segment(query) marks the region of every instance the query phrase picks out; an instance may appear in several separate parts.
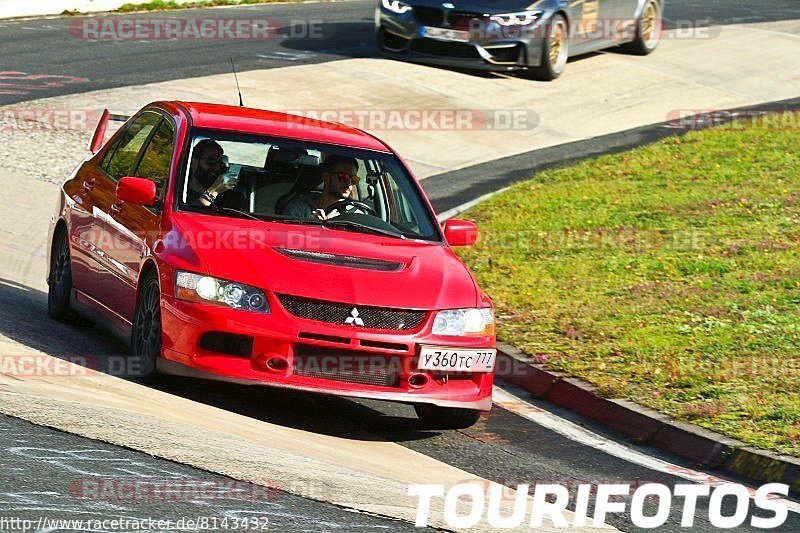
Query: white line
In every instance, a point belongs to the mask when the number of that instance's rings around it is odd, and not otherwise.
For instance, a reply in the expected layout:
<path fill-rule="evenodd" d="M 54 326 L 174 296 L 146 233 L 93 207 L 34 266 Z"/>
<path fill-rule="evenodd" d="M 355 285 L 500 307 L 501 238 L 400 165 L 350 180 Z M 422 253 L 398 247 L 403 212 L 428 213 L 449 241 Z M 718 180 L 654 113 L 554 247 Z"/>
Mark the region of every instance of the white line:
<path fill-rule="evenodd" d="M 505 389 L 495 386 L 493 392 L 493 402 L 503 408 L 572 440 L 599 450 L 603 452 L 648 469 L 682 478 L 700 484 L 705 484 L 715 487 L 735 482 L 699 471 L 679 466 L 651 456 L 613 440 L 606 438 L 521 399 Z M 775 499 L 784 502 L 790 511 L 800 514 L 800 504 L 781 498 Z M 755 488 L 748 487 L 752 499 L 755 494 Z"/>
<path fill-rule="evenodd" d="M 483 195 L 475 199 L 455 207 L 440 214 L 437 217 L 438 222 L 443 222 L 480 203 L 497 194 L 504 192 L 511 187 L 505 187 L 503 188 Z"/>

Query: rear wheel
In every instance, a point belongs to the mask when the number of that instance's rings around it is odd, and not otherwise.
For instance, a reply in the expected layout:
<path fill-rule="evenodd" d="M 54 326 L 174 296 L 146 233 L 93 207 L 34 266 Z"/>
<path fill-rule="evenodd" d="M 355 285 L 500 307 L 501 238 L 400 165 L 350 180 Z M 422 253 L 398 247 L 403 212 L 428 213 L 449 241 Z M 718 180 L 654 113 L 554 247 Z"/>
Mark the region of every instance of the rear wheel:
<path fill-rule="evenodd" d="M 559 77 L 564 72 L 568 57 L 568 29 L 566 21 L 564 17 L 560 15 L 556 15 L 547 24 L 547 36 L 543 41 L 541 58 L 539 66 L 530 68 L 530 74 L 535 79 L 543 81 L 550 81 Z"/>
<path fill-rule="evenodd" d="M 660 41 L 662 28 L 661 7 L 660 3 L 656 0 L 649 0 L 643 10 L 641 17 L 637 20 L 635 32 L 636 32 L 636 37 L 634 41 L 621 45 L 621 49 L 628 53 L 636 55 L 648 55 L 656 49 Z"/>
<path fill-rule="evenodd" d="M 162 328 L 160 306 L 160 289 L 157 275 L 152 271 L 146 275 L 142 281 L 136 305 L 133 324 L 131 341 L 134 360 L 138 365 L 141 371 L 138 377 L 141 381 L 154 381 L 157 376 L 156 363 L 161 354 L 162 340 Z"/>
<path fill-rule="evenodd" d="M 426 404 L 418 404 L 414 406 L 417 415 L 425 428 L 432 429 L 463 429 L 473 426 L 479 419 L 482 411 L 460 408 L 450 408 L 442 407 Z"/>

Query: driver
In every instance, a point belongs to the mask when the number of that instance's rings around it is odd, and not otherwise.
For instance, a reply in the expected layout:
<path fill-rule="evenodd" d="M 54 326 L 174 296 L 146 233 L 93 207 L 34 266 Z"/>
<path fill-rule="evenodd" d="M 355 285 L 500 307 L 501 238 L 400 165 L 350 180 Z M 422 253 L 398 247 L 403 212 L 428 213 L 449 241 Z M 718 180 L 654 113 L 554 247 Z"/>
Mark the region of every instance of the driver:
<path fill-rule="evenodd" d="M 317 218 L 324 221 L 327 217 L 326 209 L 338 201 L 351 198 L 359 178 L 357 174 L 358 164 L 354 158 L 340 155 L 332 154 L 325 159 L 322 166 L 323 190 L 322 194 L 317 202 L 307 195 L 300 194 L 291 199 L 283 210 L 283 214 L 295 218 Z"/>

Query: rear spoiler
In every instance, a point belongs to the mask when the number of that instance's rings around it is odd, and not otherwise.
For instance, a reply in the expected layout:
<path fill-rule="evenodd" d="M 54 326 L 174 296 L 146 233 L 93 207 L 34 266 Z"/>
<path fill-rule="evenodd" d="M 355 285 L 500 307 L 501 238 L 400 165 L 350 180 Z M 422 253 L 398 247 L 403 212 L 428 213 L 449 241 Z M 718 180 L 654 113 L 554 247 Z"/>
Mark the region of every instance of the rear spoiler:
<path fill-rule="evenodd" d="M 115 114 L 111 114 L 108 109 L 104 109 L 93 136 L 90 143 L 89 149 L 92 154 L 94 154 L 98 152 L 102 146 L 105 138 L 105 135 L 109 121 L 122 122 L 127 122 L 130 118 L 130 116 Z"/>

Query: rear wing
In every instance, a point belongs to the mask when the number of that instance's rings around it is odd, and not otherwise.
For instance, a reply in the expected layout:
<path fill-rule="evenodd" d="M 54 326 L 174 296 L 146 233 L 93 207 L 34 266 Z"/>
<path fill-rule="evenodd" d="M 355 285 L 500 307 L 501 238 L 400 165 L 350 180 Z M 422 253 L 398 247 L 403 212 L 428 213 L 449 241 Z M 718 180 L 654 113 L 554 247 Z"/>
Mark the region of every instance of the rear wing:
<path fill-rule="evenodd" d="M 93 136 L 90 142 L 89 149 L 92 154 L 98 153 L 103 144 L 108 124 L 109 121 L 122 122 L 126 122 L 131 118 L 125 115 L 111 114 L 108 109 L 104 109 Z"/>

